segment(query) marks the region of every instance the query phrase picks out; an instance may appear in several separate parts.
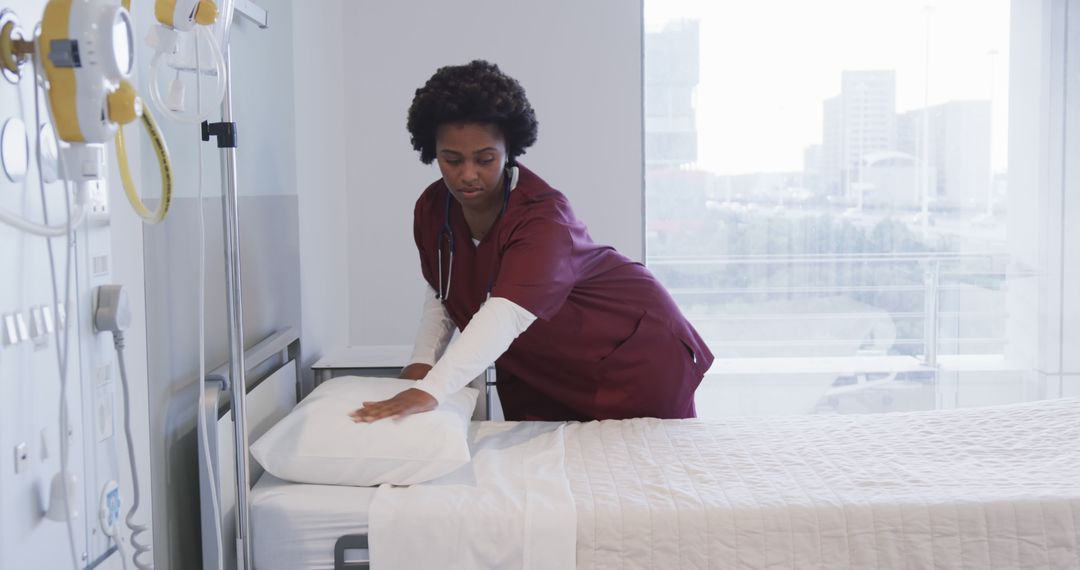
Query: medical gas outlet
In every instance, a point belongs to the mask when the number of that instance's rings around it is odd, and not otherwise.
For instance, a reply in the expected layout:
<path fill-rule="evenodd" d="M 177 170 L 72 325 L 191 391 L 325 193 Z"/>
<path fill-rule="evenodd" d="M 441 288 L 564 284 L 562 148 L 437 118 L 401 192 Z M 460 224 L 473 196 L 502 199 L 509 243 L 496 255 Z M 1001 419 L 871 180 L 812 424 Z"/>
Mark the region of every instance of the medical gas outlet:
<path fill-rule="evenodd" d="M 171 200 L 172 174 L 164 139 L 130 80 L 135 61 L 133 24 L 125 2 L 118 4 L 104 0 L 51 0 L 46 4 L 37 38 L 28 39 L 11 10 L 0 11 L 0 69 L 9 80 L 17 82 L 27 61 L 34 62 L 35 79 L 41 78 L 46 95 L 46 105 L 59 141 L 60 171 L 64 179 L 80 184 L 105 179 L 105 143 L 115 139 L 118 166 L 126 195 L 138 215 L 149 224 L 165 219 Z M 140 118 L 149 135 L 161 168 L 161 199 L 156 212 L 146 208 L 135 188 L 128 164 L 122 127 Z M 63 234 L 80 225 L 85 214 L 87 189 L 77 188 L 71 224 L 59 227 L 28 223 L 0 211 L 0 220 L 25 231 L 49 237 Z M 211 4 L 194 10 L 202 21 L 217 10 Z"/>

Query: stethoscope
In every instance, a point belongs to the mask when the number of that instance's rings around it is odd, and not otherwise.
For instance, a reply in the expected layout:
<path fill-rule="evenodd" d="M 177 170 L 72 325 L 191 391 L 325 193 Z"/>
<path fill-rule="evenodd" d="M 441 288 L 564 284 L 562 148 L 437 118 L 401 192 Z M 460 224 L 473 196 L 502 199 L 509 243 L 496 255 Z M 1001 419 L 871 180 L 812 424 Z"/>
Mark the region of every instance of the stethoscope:
<path fill-rule="evenodd" d="M 450 211 L 452 196 L 448 188 L 445 203 L 443 224 L 438 236 L 436 246 L 437 257 L 438 289 L 436 298 L 445 303 L 448 298 L 451 284 L 456 240 L 450 224 Z M 512 163 L 508 161 L 504 169 L 504 192 L 502 205 L 496 221 L 500 218 L 507 206 L 511 189 L 512 177 Z M 446 275 L 445 290 L 443 280 L 443 259 L 442 248 L 444 237 L 448 246 L 448 264 Z M 490 297 L 493 288 L 494 276 L 492 272 L 486 291 L 486 298 Z"/>

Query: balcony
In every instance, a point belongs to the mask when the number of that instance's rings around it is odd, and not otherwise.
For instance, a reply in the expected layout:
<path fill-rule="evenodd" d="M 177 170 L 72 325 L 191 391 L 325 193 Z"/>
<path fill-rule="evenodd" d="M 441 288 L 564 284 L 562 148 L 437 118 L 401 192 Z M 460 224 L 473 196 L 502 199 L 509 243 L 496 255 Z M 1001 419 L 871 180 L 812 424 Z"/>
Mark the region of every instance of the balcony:
<path fill-rule="evenodd" d="M 694 256 L 650 256 L 648 263 L 718 357 L 698 391 L 698 412 L 702 417 L 733 415 L 890 412 L 1016 402 L 1039 397 L 1040 390 L 1021 354 L 1026 339 L 1009 337 L 1029 313 L 1018 292 L 1037 278 L 1035 273 L 1014 268 L 1004 253 L 919 252 L 774 255 Z"/>

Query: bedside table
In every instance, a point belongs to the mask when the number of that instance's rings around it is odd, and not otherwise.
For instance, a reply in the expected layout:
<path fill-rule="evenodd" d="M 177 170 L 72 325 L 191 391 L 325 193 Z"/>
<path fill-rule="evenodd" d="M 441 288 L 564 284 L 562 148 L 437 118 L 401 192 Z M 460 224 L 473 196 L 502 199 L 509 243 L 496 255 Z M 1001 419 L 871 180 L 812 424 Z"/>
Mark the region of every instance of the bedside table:
<path fill-rule="evenodd" d="M 329 351 L 312 366 L 316 386 L 334 377 L 348 375 L 380 377 L 397 377 L 403 367 L 407 364 L 412 352 L 412 347 L 405 345 L 370 345 L 366 346 L 350 346 Z"/>
<path fill-rule="evenodd" d="M 338 376 L 397 377 L 412 355 L 412 345 L 367 345 L 365 346 L 350 346 L 329 351 L 312 366 L 315 387 L 325 381 Z M 469 386 L 476 388 L 479 392 L 476 410 L 473 415 L 473 420 L 502 420 L 503 416 L 495 386 L 495 371 L 493 365 L 471 382 Z"/>

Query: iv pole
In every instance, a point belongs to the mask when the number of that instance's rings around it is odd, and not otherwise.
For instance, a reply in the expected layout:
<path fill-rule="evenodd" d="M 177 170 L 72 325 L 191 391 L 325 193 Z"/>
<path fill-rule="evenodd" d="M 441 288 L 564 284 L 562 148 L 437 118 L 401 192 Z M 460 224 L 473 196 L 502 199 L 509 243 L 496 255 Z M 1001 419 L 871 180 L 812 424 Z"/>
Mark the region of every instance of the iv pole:
<path fill-rule="evenodd" d="M 227 37 L 223 43 L 223 52 L 226 74 L 225 92 L 221 107 L 222 121 L 214 124 L 202 123 L 202 139 L 207 142 L 211 136 L 216 136 L 221 155 L 223 194 L 224 239 L 229 351 L 229 372 L 234 433 L 236 506 L 235 510 L 236 528 L 236 566 L 238 570 L 253 569 L 250 533 L 248 435 L 246 409 L 246 369 L 244 359 L 243 305 L 242 300 L 236 155 L 237 131 L 233 119 L 232 98 L 231 43 Z M 233 9 L 254 22 L 262 29 L 268 28 L 268 16 L 265 10 L 246 0 L 236 0 Z"/>
<path fill-rule="evenodd" d="M 248 496 L 249 486 L 248 437 L 246 409 L 246 369 L 244 359 L 244 341 L 239 232 L 239 221 L 237 187 L 236 150 L 234 138 L 233 145 L 222 149 L 221 159 L 223 180 L 226 190 L 223 196 L 225 261 L 230 373 L 232 394 L 231 403 L 233 415 L 236 488 L 236 534 L 237 568 L 243 570 L 252 568 L 251 546 L 248 539 L 250 525 Z M 222 107 L 222 123 L 232 124 L 232 94 L 231 47 L 227 44 L 224 51 L 224 56 L 227 82 Z"/>

